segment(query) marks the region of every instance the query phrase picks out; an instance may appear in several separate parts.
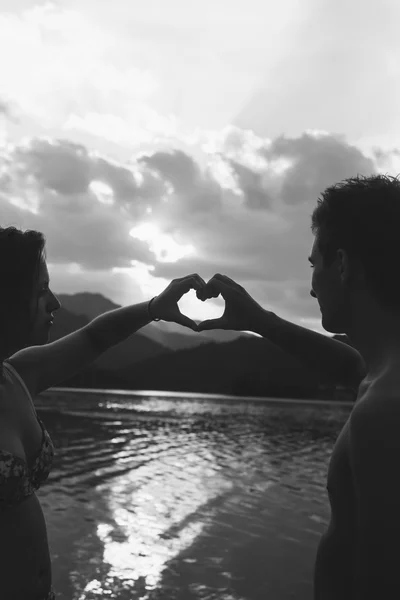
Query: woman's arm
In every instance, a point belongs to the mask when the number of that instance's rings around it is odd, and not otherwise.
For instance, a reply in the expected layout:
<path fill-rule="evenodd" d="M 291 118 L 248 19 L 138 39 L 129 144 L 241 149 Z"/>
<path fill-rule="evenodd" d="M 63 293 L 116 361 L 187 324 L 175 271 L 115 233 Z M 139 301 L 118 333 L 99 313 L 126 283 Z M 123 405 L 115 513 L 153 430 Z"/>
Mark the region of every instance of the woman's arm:
<path fill-rule="evenodd" d="M 191 289 L 198 290 L 206 284 L 196 273 L 180 279 L 173 280 L 163 292 L 155 298 L 151 305 L 151 315 L 148 309 L 149 302 L 145 302 L 116 309 L 100 315 L 82 328 L 56 341 L 42 346 L 38 345 L 25 348 L 17 352 L 7 359 L 21 377 L 33 396 L 68 379 L 91 364 L 105 351 L 124 340 L 156 318 L 177 323 L 197 331 L 197 324 L 179 311 L 178 300 Z"/>

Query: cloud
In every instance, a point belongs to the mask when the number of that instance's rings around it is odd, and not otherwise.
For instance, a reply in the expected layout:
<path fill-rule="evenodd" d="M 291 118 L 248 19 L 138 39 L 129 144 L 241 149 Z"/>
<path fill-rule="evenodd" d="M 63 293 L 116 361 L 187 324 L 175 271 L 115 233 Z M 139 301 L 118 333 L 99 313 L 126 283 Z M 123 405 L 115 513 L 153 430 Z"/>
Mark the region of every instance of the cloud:
<path fill-rule="evenodd" d="M 18 124 L 20 120 L 16 106 L 14 102 L 8 100 L 4 98 L 0 98 L 0 114 L 7 123 Z M 7 138 L 4 138 L 4 142 L 5 140 Z"/>
<path fill-rule="evenodd" d="M 88 270 L 111 269 L 115 267 L 129 268 L 133 258 L 150 264 L 153 258 L 149 249 L 142 243 L 129 235 L 130 228 L 135 224 L 135 210 L 128 211 L 135 199 L 136 185 L 132 172 L 125 168 L 91 153 L 83 146 L 64 140 L 51 140 L 35 139 L 26 144 L 5 149 L 1 158 L 1 178 L 3 194 L 2 207 L 2 226 L 13 224 L 24 227 L 39 229 L 45 233 L 52 256 L 53 261 L 61 263 L 69 262 L 75 263 Z M 90 187 L 91 181 L 101 181 L 110 188 L 114 204 L 104 204 L 101 199 Z M 142 216 L 145 211 L 144 203 L 137 199 L 136 212 Z"/>
<path fill-rule="evenodd" d="M 263 174 L 256 172 L 250 168 L 231 159 L 230 163 L 235 173 L 238 185 L 242 192 L 246 200 L 246 204 L 251 210 L 262 209 L 272 209 L 272 199 L 269 193 L 263 186 Z"/>
<path fill-rule="evenodd" d="M 132 146 L 150 142 L 159 135 L 174 135 L 177 125 L 173 116 L 160 114 L 151 103 L 160 84 L 148 69 L 133 66 L 125 41 L 118 38 L 118 33 L 106 27 L 100 27 L 76 10 L 60 8 L 50 2 L 16 13 L 0 13 L 0 68 L 2 80 L 2 89 L 7 90 L 7 96 L 25 118 L 33 119 L 43 127 L 63 129 L 69 133 L 85 133 L 117 143 Z"/>
<path fill-rule="evenodd" d="M 140 162 L 150 169 L 157 172 L 163 180 L 169 183 L 173 191 L 174 201 L 169 203 L 167 209 L 171 220 L 176 218 L 180 219 L 187 213 L 189 220 L 195 213 L 216 212 L 220 206 L 221 188 L 208 172 L 202 172 L 199 166 L 192 157 L 180 150 L 168 152 L 157 152 L 151 155 L 140 158 Z"/>
<path fill-rule="evenodd" d="M 265 71 L 263 83 L 239 112 L 235 124 L 243 128 L 251 128 L 259 135 L 278 136 L 283 133 L 298 137 L 306 128 L 323 129 L 333 132 L 345 132 L 351 141 L 391 134 L 392 139 L 396 138 L 400 123 L 399 106 L 400 94 L 399 61 L 400 39 L 398 34 L 399 4 L 396 0 L 383 0 L 378 4 L 361 0 L 310 0 L 301 4 L 302 18 L 298 20 L 290 35 L 285 38 L 286 49 L 276 54 L 276 61 Z"/>
<path fill-rule="evenodd" d="M 16 147 L 14 157 L 18 165 L 18 169 L 23 169 L 24 174 L 34 177 L 37 183 L 44 189 L 51 190 L 59 194 L 71 195 L 87 192 L 91 177 L 91 166 L 87 150 L 82 146 L 69 141 L 52 141 L 44 139 L 37 139 L 24 146 Z"/>
<path fill-rule="evenodd" d="M 315 305 L 309 297 L 310 275 L 306 259 L 312 244 L 310 215 L 323 189 L 346 177 L 376 173 L 379 166 L 344 138 L 319 132 L 307 132 L 298 137 L 262 139 L 231 127 L 218 142 L 211 135 L 208 145 L 203 143 L 203 162 L 194 158 L 195 153 L 175 149 L 142 153 L 123 164 L 68 140 L 35 139 L 3 150 L 0 162 L 2 191 L 2 225 L 16 223 L 21 227 L 41 229 L 47 237 L 49 260 L 58 265 L 77 264 L 81 272 L 118 273 L 135 278 L 143 276 L 143 289 L 148 291 L 155 281 L 162 287 L 172 279 L 195 271 L 207 279 L 217 272 L 225 273 L 245 286 L 260 302 L 288 318 L 293 314 L 306 318 L 318 317 Z M 231 177 L 221 179 L 217 166 L 222 164 Z M 179 260 L 156 260 L 156 256 L 168 256 L 168 251 Z M 131 234 L 135 228 L 147 234 L 136 237 Z M 193 253 L 178 252 L 180 248 L 193 247 Z M 383 166 L 384 154 L 377 155 Z"/>
<path fill-rule="evenodd" d="M 384 169 L 382 170 L 389 169 L 393 173 L 397 175 L 400 173 L 400 150 L 395 148 L 388 150 L 384 150 L 380 148 L 372 148 L 372 156 L 378 167 Z"/>
<path fill-rule="evenodd" d="M 5 101 L 0 99 L 0 114 L 1 114 L 7 117 L 10 115 L 10 109 L 9 105 Z"/>
<path fill-rule="evenodd" d="M 282 202 L 289 205 L 305 204 L 309 203 L 312 196 L 336 182 L 360 174 L 372 174 L 375 170 L 375 166 L 372 160 L 368 158 L 356 147 L 347 143 L 344 136 L 337 136 L 322 132 L 312 133 L 305 133 L 297 138 L 288 138 L 284 136 L 278 136 L 268 148 L 259 151 L 269 160 L 284 158 L 291 161 L 291 165 L 286 172 L 280 195 Z"/>

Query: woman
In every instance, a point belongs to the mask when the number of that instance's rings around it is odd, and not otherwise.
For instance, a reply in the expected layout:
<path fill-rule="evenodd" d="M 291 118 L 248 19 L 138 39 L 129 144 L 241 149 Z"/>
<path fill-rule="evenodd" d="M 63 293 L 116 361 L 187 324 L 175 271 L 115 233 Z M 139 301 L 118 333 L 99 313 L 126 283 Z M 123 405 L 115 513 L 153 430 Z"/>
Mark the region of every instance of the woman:
<path fill-rule="evenodd" d="M 45 254 L 45 238 L 41 233 L 29 230 L 24 232 L 13 227 L 0 228 L 0 274 L 1 278 L 0 303 L 0 575 L 0 599 L 5 600 L 55 600 L 51 577 L 51 565 L 46 526 L 41 506 L 35 492 L 49 476 L 54 456 L 53 443 L 42 421 L 38 418 L 32 399 L 34 395 L 69 377 L 89 364 L 108 348 L 131 335 L 136 330 L 154 320 L 173 321 L 197 331 L 196 323 L 180 313 L 177 302 L 190 289 L 202 290 L 206 283 L 195 274 L 174 281 L 158 296 L 151 301 L 109 312 L 93 320 L 88 326 L 48 345 L 50 325 L 53 315 L 62 306 L 50 289 Z"/>

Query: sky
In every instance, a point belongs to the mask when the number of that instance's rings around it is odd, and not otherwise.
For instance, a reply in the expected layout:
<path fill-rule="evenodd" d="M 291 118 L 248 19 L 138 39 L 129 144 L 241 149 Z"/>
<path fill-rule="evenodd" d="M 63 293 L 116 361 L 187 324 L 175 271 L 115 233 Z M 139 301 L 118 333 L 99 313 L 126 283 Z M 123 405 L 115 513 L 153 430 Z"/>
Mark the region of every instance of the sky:
<path fill-rule="evenodd" d="M 345 178 L 382 172 L 397 175 L 400 171 L 400 39 L 397 32 L 400 10 L 397 0 L 364 1 L 324 0 L 148 0 L 144 3 L 137 0 L 74 0 L 43 3 L 25 0 L 0 0 L 0 225 L 40 230 L 46 235 L 47 261 L 54 293 L 98 292 L 123 306 L 144 301 L 163 291 L 172 279 L 198 272 L 206 281 L 219 272 L 237 281 L 265 308 L 291 321 L 323 333 L 318 302 L 310 296 L 311 272 L 307 259 L 312 245 L 311 214 L 324 188 Z M 179 304 L 184 313 L 197 320 L 221 316 L 224 304 L 221 298 L 200 303 L 191 291 Z"/>

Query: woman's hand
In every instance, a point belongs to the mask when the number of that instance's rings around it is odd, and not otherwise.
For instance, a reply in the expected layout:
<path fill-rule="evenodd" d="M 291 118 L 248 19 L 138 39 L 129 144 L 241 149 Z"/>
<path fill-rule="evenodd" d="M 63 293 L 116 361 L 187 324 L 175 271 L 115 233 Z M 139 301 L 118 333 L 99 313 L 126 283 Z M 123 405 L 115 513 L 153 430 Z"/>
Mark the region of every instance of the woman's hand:
<path fill-rule="evenodd" d="M 197 324 L 191 319 L 182 314 L 178 306 L 178 302 L 186 293 L 192 289 L 196 289 L 198 293 L 205 288 L 206 282 L 197 274 L 192 274 L 178 279 L 174 279 L 163 292 L 154 299 L 150 307 L 150 311 L 152 316 L 163 320 L 176 323 L 189 328 L 197 332 L 198 328 Z"/>
<path fill-rule="evenodd" d="M 207 282 L 206 286 L 198 290 L 196 294 L 199 299 L 204 301 L 210 298 L 216 298 L 221 294 L 225 301 L 225 310 L 223 315 L 218 319 L 206 320 L 198 324 L 197 332 L 213 329 L 219 329 L 243 331 L 254 331 L 260 317 L 265 311 L 248 293 L 244 288 L 228 277 L 220 274 L 216 274 Z"/>

